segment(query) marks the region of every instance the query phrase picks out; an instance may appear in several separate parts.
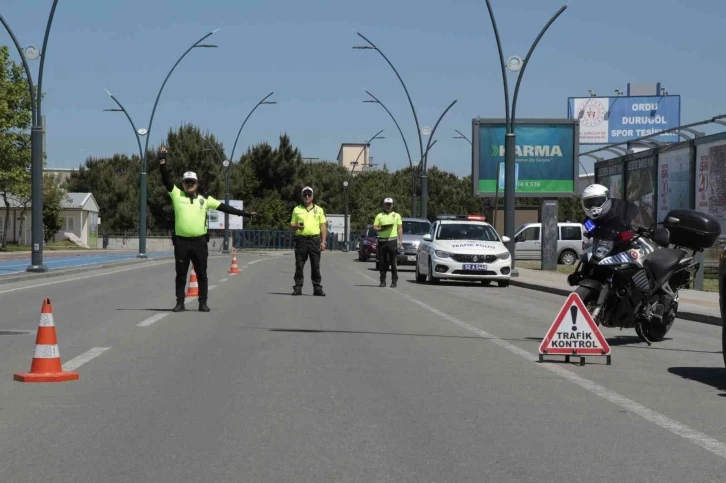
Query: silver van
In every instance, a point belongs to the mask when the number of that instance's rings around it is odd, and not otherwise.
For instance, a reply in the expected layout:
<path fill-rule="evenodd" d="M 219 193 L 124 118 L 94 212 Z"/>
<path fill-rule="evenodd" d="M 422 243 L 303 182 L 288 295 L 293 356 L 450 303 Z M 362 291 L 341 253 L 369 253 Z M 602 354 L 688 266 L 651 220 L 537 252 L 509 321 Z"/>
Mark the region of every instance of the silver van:
<path fill-rule="evenodd" d="M 582 254 L 584 250 L 584 243 L 588 241 L 585 235 L 585 229 L 583 225 L 579 223 L 558 223 L 558 241 L 557 245 L 558 259 L 559 264 L 571 265 L 575 264 Z M 520 227 L 515 233 L 516 251 L 515 250 L 516 258 L 520 260 L 541 260 L 541 223 L 528 223 Z"/>

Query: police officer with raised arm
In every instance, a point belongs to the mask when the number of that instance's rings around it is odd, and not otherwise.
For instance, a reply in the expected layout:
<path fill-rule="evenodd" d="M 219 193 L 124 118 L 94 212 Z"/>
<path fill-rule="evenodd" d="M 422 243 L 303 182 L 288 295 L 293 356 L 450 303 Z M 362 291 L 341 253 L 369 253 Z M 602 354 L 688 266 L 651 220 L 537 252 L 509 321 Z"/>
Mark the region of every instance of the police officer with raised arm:
<path fill-rule="evenodd" d="M 379 259 L 380 273 L 380 282 L 379 287 L 386 287 L 386 276 L 389 263 L 391 267 L 392 279 L 391 288 L 397 287 L 398 274 L 397 269 L 397 255 L 398 249 L 402 248 L 403 233 L 401 216 L 397 213 L 393 211 L 393 202 L 392 198 L 384 198 L 383 205 L 384 210 L 376 216 L 373 224 L 373 228 L 378 234 L 378 240 L 377 255 Z"/>
<path fill-rule="evenodd" d="M 294 243 L 296 268 L 294 278 L 295 283 L 292 295 L 298 296 L 302 294 L 302 288 L 304 281 L 304 266 L 309 256 L 311 265 L 311 278 L 314 289 L 313 296 L 325 296 L 321 283 L 320 260 L 322 251 L 326 250 L 327 230 L 327 223 L 323 209 L 316 204 L 311 187 L 305 186 L 302 192 L 302 204 L 294 208 L 290 223 L 290 228 L 295 231 Z"/>
<path fill-rule="evenodd" d="M 167 148 L 162 145 L 158 156 L 163 183 L 170 195 L 174 210 L 175 219 L 174 242 L 174 254 L 176 262 L 176 305 L 172 312 L 180 312 L 186 310 L 184 303 L 186 278 L 191 260 L 198 278 L 199 292 L 199 312 L 209 312 L 208 302 L 208 280 L 207 271 L 208 249 L 207 216 L 207 210 L 218 210 L 225 213 L 244 217 L 257 216 L 256 212 L 250 213 L 242 211 L 221 202 L 210 196 L 205 197 L 198 193 L 198 178 L 195 172 L 188 171 L 184 173 L 182 181 L 183 190 L 179 189 L 172 181 L 166 165 Z"/>

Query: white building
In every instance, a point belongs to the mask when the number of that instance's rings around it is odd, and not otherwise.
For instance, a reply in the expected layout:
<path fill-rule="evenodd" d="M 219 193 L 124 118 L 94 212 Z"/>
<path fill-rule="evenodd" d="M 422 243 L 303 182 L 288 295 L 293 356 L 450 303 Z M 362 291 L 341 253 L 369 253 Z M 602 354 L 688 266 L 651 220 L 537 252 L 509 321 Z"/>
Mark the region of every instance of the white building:
<path fill-rule="evenodd" d="M 54 238 L 55 241 L 67 239 L 73 236 L 84 245 L 95 248 L 97 244 L 99 219 L 98 215 L 99 209 L 96 201 L 91 193 L 67 193 L 61 204 L 61 215 L 63 222 L 61 228 Z M 10 200 L 10 213 L 8 229 L 5 234 L 8 243 L 14 243 L 27 245 L 31 243 L 32 212 L 30 202 L 25 209 L 14 200 Z M 7 213 L 7 208 L 4 202 L 0 197 L 0 235 L 2 233 Z"/>

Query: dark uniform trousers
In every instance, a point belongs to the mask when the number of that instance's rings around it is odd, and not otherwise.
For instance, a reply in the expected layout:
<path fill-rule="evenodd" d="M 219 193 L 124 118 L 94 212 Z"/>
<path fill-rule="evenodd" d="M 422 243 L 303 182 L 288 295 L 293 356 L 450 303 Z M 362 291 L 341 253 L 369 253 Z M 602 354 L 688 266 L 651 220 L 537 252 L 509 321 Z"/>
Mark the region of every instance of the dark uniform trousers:
<path fill-rule="evenodd" d="M 296 236 L 294 240 L 295 242 L 295 258 L 296 268 L 294 278 L 295 284 L 295 288 L 301 289 L 304 282 L 304 268 L 309 256 L 311 268 L 311 278 L 314 290 L 322 289 L 321 282 L 320 262 L 321 254 L 320 248 L 321 240 L 320 236 Z"/>
<path fill-rule="evenodd" d="M 176 236 L 174 240 L 174 253 L 176 261 L 176 298 L 178 303 L 183 303 L 186 295 L 185 291 L 186 279 L 188 273 L 190 261 L 192 263 L 198 280 L 199 292 L 198 302 L 202 303 L 206 303 L 208 299 L 208 279 L 207 272 L 208 250 L 208 244 L 206 235 L 198 237 L 184 237 Z"/>
<path fill-rule="evenodd" d="M 381 282 L 385 282 L 389 263 L 390 263 L 393 283 L 398 281 L 397 264 L 398 242 L 396 237 L 395 239 L 385 240 L 380 240 L 378 244 L 378 252 L 380 260 L 380 278 Z"/>

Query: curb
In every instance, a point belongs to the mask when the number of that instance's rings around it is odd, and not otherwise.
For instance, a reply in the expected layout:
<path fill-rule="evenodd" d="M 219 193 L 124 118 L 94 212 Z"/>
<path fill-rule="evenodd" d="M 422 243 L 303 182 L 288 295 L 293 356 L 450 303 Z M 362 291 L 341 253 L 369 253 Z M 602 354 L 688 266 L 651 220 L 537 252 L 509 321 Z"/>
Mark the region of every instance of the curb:
<path fill-rule="evenodd" d="M 530 282 L 524 282 L 518 279 L 512 278 L 510 281 L 510 285 L 522 288 L 544 292 L 556 295 L 567 296 L 571 293 L 571 290 L 548 286 Z M 723 326 L 721 317 L 698 313 L 679 310 L 676 317 L 685 320 L 717 326 Z"/>

